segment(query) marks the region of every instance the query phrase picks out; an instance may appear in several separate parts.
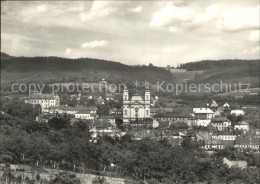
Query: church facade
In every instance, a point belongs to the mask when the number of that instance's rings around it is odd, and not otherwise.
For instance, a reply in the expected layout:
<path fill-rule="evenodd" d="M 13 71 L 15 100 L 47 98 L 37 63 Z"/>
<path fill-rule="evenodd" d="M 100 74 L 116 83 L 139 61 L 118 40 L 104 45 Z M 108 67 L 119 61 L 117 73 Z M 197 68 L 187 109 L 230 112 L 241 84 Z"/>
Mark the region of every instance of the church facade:
<path fill-rule="evenodd" d="M 150 95 L 150 91 L 149 89 L 145 89 L 145 93 L 144 96 L 138 95 L 137 94 L 133 95 L 130 99 L 129 94 L 129 92 L 127 88 L 125 88 L 123 94 L 123 122 L 124 124 L 128 124 L 132 121 L 141 120 L 143 120 L 151 118 L 150 113 L 150 108 L 151 104 L 150 99 L 151 101 Z"/>

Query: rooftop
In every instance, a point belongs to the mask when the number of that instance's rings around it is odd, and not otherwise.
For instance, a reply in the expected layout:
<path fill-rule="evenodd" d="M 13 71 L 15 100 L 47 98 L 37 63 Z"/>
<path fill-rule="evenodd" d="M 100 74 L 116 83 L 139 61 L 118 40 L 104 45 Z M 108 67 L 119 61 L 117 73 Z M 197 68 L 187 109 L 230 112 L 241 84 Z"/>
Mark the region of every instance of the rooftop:
<path fill-rule="evenodd" d="M 140 95 L 136 94 L 135 94 L 131 97 L 131 101 L 143 101 L 143 99 Z"/>
<path fill-rule="evenodd" d="M 230 120 L 225 117 L 220 116 L 218 117 L 213 117 L 211 121 L 212 123 L 223 122 L 230 122 Z"/>
<path fill-rule="evenodd" d="M 71 107 L 73 106 L 60 105 L 62 106 L 52 106 L 48 108 L 50 109 L 54 109 L 66 111 L 82 111 L 80 112 L 85 111 L 96 111 L 97 109 L 96 107 L 92 107 L 80 106 Z"/>
<path fill-rule="evenodd" d="M 27 97 L 25 98 L 28 99 L 55 99 L 56 96 L 53 94 L 32 94 Z"/>
<path fill-rule="evenodd" d="M 184 112 L 167 112 L 163 113 L 159 113 L 154 116 L 155 117 L 162 117 L 177 118 L 191 118 L 193 117 L 189 114 Z"/>
<path fill-rule="evenodd" d="M 240 137 L 242 136 L 238 137 L 237 138 L 235 142 L 235 144 L 244 145 L 260 145 L 260 140 L 258 138 L 250 137 L 242 137 L 244 136 Z"/>
<path fill-rule="evenodd" d="M 193 108 L 193 112 L 195 113 L 206 114 L 213 114 L 214 113 L 211 109 L 207 108 Z"/>

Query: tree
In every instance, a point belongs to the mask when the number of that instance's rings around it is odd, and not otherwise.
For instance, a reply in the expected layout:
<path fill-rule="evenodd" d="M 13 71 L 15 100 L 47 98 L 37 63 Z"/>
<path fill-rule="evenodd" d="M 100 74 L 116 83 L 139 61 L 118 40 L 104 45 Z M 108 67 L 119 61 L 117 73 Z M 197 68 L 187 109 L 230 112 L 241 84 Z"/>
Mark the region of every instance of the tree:
<path fill-rule="evenodd" d="M 48 123 L 50 127 L 55 129 L 58 130 L 60 129 L 69 127 L 70 124 L 68 119 L 64 118 L 62 118 L 54 117 L 50 119 L 49 118 Z"/>
<path fill-rule="evenodd" d="M 71 174 L 67 172 L 63 172 L 58 174 L 57 174 L 55 178 L 52 180 L 51 180 L 50 184 L 81 184 L 81 182 L 79 178 L 77 178 L 75 174 Z"/>
<path fill-rule="evenodd" d="M 108 183 L 104 177 L 103 177 L 97 176 L 99 177 L 95 177 L 92 181 L 92 184 L 108 184 Z"/>

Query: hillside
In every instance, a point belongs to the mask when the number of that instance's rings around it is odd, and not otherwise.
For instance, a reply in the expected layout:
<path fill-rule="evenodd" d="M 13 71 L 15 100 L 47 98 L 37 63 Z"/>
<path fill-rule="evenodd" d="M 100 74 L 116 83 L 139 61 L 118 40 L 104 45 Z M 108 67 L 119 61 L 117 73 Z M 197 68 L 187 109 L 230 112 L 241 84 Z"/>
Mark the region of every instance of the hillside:
<path fill-rule="evenodd" d="M 74 59 L 70 59 L 55 57 L 6 57 L 2 58 L 2 52 L 1 55 L 1 70 L 2 76 L 1 83 L 20 82 L 44 82 L 48 83 L 63 82 L 95 82 L 99 81 L 103 78 L 105 78 L 111 83 L 128 82 L 132 82 L 136 80 L 141 81 L 147 80 L 148 81 L 154 83 L 157 81 L 171 81 L 172 77 L 171 73 L 162 68 L 151 66 L 145 66 L 135 67 L 127 65 L 117 62 L 108 61 L 104 60 L 87 58 Z"/>
<path fill-rule="evenodd" d="M 13 57 L 5 53 L 1 52 L 1 60 L 4 59 L 9 59 Z"/>
<path fill-rule="evenodd" d="M 251 84 L 251 87 L 259 87 L 259 74 L 260 76 L 259 67 L 260 60 L 204 60 L 206 61 L 193 62 L 182 64 L 180 68 L 182 69 L 186 69 L 187 73 L 188 73 L 192 71 L 204 71 L 196 74 L 193 79 L 195 82 L 202 83 L 212 83 L 219 82 L 221 79 L 223 82 L 232 83 L 237 83 L 240 81 L 243 83 L 247 83 Z"/>

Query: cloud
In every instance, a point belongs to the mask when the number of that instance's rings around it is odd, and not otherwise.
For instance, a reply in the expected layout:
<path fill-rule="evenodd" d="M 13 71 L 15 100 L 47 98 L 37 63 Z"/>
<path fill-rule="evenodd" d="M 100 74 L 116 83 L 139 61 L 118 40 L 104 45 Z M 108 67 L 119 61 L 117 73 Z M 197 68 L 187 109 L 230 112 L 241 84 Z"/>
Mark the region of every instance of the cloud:
<path fill-rule="evenodd" d="M 150 23 L 150 26 L 156 28 L 165 27 L 169 26 L 169 31 L 171 32 L 175 32 L 176 25 L 181 26 L 186 26 L 187 28 L 191 28 L 199 25 L 205 23 L 214 19 L 220 14 L 221 8 L 220 6 L 213 4 L 214 5 L 209 5 L 204 12 L 199 12 L 195 11 L 195 9 L 188 7 L 181 6 L 181 7 L 176 6 L 172 3 L 168 3 L 167 5 L 158 11 L 153 14 L 153 17 Z"/>
<path fill-rule="evenodd" d="M 139 13 L 142 11 L 143 7 L 140 5 L 134 8 L 130 8 L 129 10 L 130 12 Z"/>
<path fill-rule="evenodd" d="M 105 46 L 108 42 L 109 41 L 103 40 L 99 41 L 95 40 L 96 41 L 86 42 L 81 45 L 82 48 L 93 48 L 91 49 L 101 47 Z"/>
<path fill-rule="evenodd" d="M 248 57 L 253 58 L 259 58 L 260 48 L 259 46 L 257 46 L 250 49 L 247 49 L 243 50 L 243 53 L 247 55 Z"/>
<path fill-rule="evenodd" d="M 214 5 L 216 4 L 212 5 L 211 5 L 206 8 L 205 12 L 201 13 L 197 13 L 196 17 L 195 15 L 193 22 L 194 20 L 194 23 L 203 23 L 211 20 L 217 17 L 219 14 L 221 10 L 221 7 L 218 5 Z"/>
<path fill-rule="evenodd" d="M 238 31 L 250 29 L 257 29 L 259 26 L 259 6 L 254 8 L 232 9 L 222 13 L 217 23 L 217 27 L 222 30 L 227 31 Z"/>
<path fill-rule="evenodd" d="M 172 2 L 170 3 L 169 3 L 164 7 L 158 11 L 153 14 L 153 17 L 150 23 L 150 26 L 153 27 L 157 28 L 165 26 L 168 26 L 175 23 L 182 22 L 187 22 L 191 20 L 195 13 L 195 12 L 192 8 L 186 7 L 179 7 L 175 6 Z"/>
<path fill-rule="evenodd" d="M 70 56 L 72 52 L 73 51 L 69 48 L 68 47 L 65 51 L 65 54 L 68 56 Z"/>
<path fill-rule="evenodd" d="M 177 33 L 181 31 L 181 30 L 174 26 L 170 26 L 169 28 L 169 32 L 173 33 Z"/>
<path fill-rule="evenodd" d="M 259 34 L 260 36 L 260 31 L 258 30 L 254 30 L 256 31 L 252 31 L 250 34 L 249 39 L 250 41 L 254 41 L 259 42 L 260 41 Z"/>
<path fill-rule="evenodd" d="M 47 9 L 46 5 L 40 5 L 36 7 L 36 11 L 39 12 L 45 12 Z"/>
<path fill-rule="evenodd" d="M 107 1 L 94 1 L 91 8 L 89 12 L 83 12 L 79 14 L 81 21 L 83 22 L 95 19 L 95 18 L 99 18 L 108 16 L 117 11 L 117 8 L 110 6 L 111 2 Z"/>
<path fill-rule="evenodd" d="M 17 13 L 15 19 L 17 19 L 22 22 L 29 22 L 46 25 L 47 23 L 49 26 L 49 23 L 54 24 L 61 24 L 60 21 L 64 24 L 68 24 L 68 22 L 63 22 L 60 20 L 69 16 L 67 15 L 73 15 L 76 11 L 77 13 L 84 10 L 84 4 L 82 3 L 73 4 L 73 6 L 69 5 L 68 6 L 68 2 L 63 2 L 58 4 L 58 2 L 52 2 L 50 3 L 46 3 L 39 5 L 36 3 L 29 3 L 24 6 L 19 7 L 20 9 Z"/>

